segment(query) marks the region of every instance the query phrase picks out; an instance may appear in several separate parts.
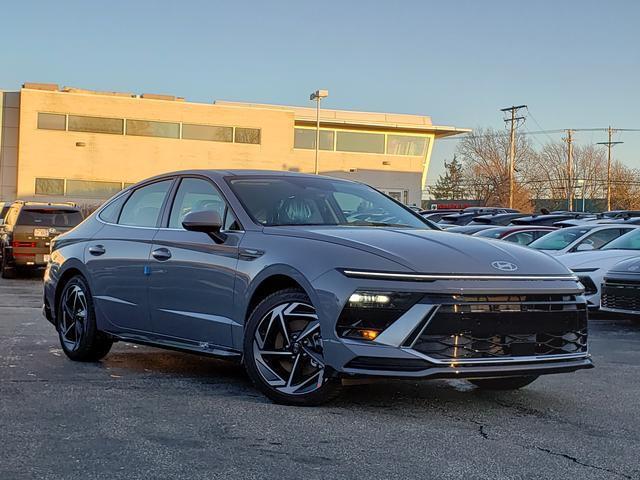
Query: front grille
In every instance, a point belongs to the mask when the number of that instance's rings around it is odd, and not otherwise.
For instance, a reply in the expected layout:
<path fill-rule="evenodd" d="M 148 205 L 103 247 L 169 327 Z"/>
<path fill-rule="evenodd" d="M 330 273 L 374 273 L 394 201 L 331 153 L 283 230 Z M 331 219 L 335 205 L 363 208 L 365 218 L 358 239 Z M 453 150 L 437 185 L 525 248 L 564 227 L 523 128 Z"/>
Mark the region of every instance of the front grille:
<path fill-rule="evenodd" d="M 514 357 L 576 354 L 587 352 L 587 324 L 586 305 L 582 297 L 571 295 L 509 295 L 505 296 L 452 296 L 439 299 L 440 306 L 414 341 L 413 348 L 429 357 L 444 361 L 495 359 Z"/>
<path fill-rule="evenodd" d="M 629 281 L 614 281 L 606 279 L 602 289 L 601 301 L 602 307 L 620 310 L 636 311 L 640 311 L 640 284 Z"/>

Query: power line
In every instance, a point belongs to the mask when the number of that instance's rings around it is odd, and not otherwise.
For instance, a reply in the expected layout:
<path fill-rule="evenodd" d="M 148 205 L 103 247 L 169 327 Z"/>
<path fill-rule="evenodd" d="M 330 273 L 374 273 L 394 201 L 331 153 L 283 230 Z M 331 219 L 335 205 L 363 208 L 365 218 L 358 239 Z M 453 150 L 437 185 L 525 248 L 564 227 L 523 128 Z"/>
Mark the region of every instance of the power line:
<path fill-rule="evenodd" d="M 497 133 L 477 135 L 472 133 L 438 139 L 439 142 L 447 140 L 455 140 L 459 141 L 468 138 L 472 138 L 476 139 L 502 137 L 509 135 L 507 132 L 503 133 L 495 132 Z M 550 130 L 528 131 L 526 132 L 520 134 L 522 135 L 559 134 L 566 133 L 567 129 L 554 129 Z M 609 128 L 583 128 L 575 129 L 570 129 L 574 132 L 606 132 Z M 614 129 L 618 132 L 640 132 L 640 129 Z"/>

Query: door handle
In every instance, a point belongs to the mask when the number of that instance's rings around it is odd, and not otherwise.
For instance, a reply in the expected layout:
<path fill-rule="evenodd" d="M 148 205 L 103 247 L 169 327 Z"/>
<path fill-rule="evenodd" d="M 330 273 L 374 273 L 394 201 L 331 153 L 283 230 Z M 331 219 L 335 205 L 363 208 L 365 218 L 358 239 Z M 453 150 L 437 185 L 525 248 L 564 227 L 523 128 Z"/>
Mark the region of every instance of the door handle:
<path fill-rule="evenodd" d="M 171 257 L 171 252 L 166 248 L 159 248 L 152 251 L 151 254 L 156 260 L 161 261 L 165 261 L 170 259 Z"/>
<path fill-rule="evenodd" d="M 90 247 L 89 248 L 88 250 L 91 255 L 98 256 L 102 255 L 107 252 L 103 245 L 95 245 Z"/>

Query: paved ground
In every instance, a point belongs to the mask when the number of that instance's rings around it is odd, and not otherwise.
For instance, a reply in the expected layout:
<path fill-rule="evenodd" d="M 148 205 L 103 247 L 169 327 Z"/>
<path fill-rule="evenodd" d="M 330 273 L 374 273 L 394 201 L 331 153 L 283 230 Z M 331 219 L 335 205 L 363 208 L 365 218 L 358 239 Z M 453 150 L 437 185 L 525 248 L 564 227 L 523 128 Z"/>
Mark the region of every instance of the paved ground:
<path fill-rule="evenodd" d="M 573 374 L 544 377 L 522 391 L 511 393 L 481 393 L 463 381 L 393 382 L 349 387 L 339 402 L 320 408 L 283 407 L 270 403 L 253 389 L 241 368 L 217 360 L 118 343 L 103 363 L 74 364 L 62 355 L 54 330 L 40 315 L 40 282 L 36 279 L 0 280 L 0 479 L 175 479 L 284 478 L 370 479 L 447 478 L 455 479 L 538 478 L 625 479 L 640 478 L 640 325 L 621 320 L 592 321 L 592 349 L 598 368 Z"/>

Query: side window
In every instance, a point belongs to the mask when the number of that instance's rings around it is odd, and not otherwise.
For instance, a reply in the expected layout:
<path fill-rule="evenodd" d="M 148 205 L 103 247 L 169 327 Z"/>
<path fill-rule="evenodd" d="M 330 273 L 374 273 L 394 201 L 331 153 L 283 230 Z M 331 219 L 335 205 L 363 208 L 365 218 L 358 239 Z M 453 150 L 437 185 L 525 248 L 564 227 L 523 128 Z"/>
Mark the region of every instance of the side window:
<path fill-rule="evenodd" d="M 171 186 L 173 180 L 164 180 L 140 188 L 134 191 L 130 196 L 122 209 L 118 223 L 122 225 L 138 226 L 143 227 L 156 227 L 161 208 L 167 194 Z"/>
<path fill-rule="evenodd" d="M 102 210 L 100 211 L 98 215 L 100 219 L 106 222 L 113 223 L 117 223 L 120 212 L 125 201 L 128 195 L 122 195 L 113 201 Z"/>
<path fill-rule="evenodd" d="M 607 243 L 616 238 L 620 235 L 620 229 L 611 229 L 601 230 L 592 234 L 588 236 L 578 244 L 575 248 L 579 247 L 581 245 L 586 244 L 590 245 L 595 249 L 599 249 Z"/>
<path fill-rule="evenodd" d="M 185 178 L 181 182 L 176 194 L 172 207 L 169 222 L 169 228 L 182 228 L 182 221 L 187 214 L 192 212 L 199 211 L 213 210 L 218 212 L 221 219 L 225 219 L 226 204 L 217 190 L 209 181 L 203 179 L 193 178 Z"/>

